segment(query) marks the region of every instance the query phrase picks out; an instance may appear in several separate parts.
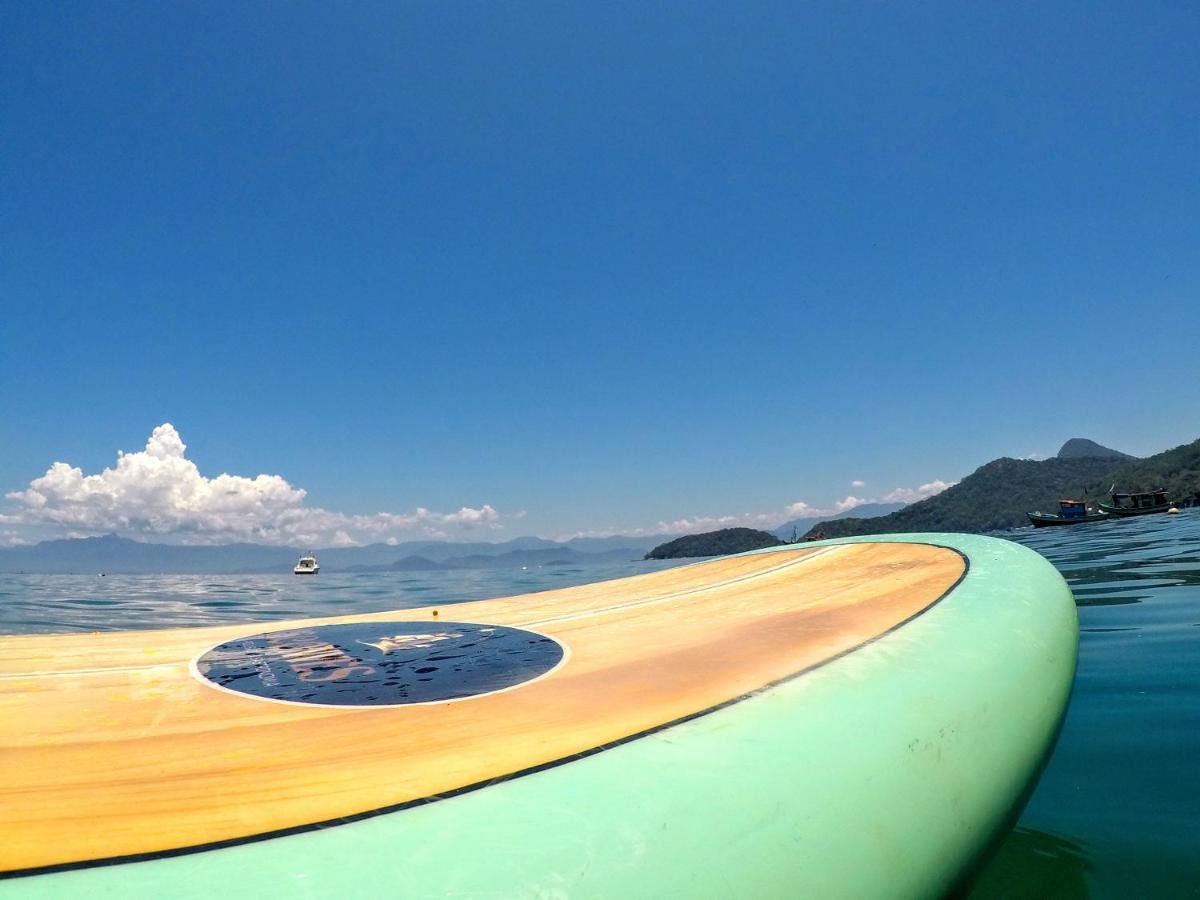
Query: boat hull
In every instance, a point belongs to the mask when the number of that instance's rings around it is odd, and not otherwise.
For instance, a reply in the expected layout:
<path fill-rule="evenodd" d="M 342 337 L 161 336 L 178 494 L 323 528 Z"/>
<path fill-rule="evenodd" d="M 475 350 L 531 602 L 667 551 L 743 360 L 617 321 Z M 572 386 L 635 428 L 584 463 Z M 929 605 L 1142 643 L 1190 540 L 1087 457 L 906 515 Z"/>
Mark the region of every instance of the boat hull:
<path fill-rule="evenodd" d="M 1111 516 L 1107 514 L 1098 514 L 1069 518 L 1056 515 L 1028 513 L 1027 515 L 1033 527 L 1051 527 L 1084 524 L 1108 520 Z"/>
<path fill-rule="evenodd" d="M 1114 507 L 1107 504 L 1099 503 L 1100 509 L 1110 516 L 1117 517 L 1129 517 L 1154 514 L 1167 512 L 1173 505 L 1169 503 L 1149 508 L 1133 509 L 1128 508 Z"/>

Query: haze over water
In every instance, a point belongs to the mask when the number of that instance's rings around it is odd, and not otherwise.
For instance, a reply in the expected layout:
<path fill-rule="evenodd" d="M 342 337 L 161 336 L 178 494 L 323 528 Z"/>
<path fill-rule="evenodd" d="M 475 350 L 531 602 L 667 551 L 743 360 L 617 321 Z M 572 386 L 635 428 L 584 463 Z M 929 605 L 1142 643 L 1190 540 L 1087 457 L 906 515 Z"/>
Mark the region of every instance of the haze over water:
<path fill-rule="evenodd" d="M 1076 598 L 1081 628 L 1079 664 L 1073 697 L 1057 750 L 1018 825 L 983 872 L 971 897 L 1184 897 L 1200 895 L 1200 509 L 1179 514 L 1056 529 L 1024 530 L 1003 535 L 1039 550 L 1064 574 Z M 418 573 L 323 573 L 312 579 L 289 575 L 197 576 L 0 575 L 0 633 L 39 633 L 207 625 L 401 609 L 537 591 L 652 571 L 680 563 L 631 561 L 612 565 Z"/>

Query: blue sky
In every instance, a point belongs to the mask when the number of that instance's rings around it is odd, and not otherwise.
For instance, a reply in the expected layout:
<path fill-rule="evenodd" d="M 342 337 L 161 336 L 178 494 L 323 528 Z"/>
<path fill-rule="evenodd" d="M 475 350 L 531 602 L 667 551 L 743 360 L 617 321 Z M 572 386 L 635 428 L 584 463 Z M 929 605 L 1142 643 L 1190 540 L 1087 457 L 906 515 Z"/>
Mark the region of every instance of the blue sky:
<path fill-rule="evenodd" d="M 0 368 L 0 491 L 22 493 L 57 460 L 98 476 L 171 422 L 202 482 L 156 470 L 158 493 L 140 500 L 164 514 L 141 516 L 118 476 L 42 491 L 50 516 L 16 495 L 2 502 L 6 541 L 105 528 L 156 539 L 213 540 L 228 533 L 262 537 L 291 509 L 316 538 L 382 539 L 437 531 L 456 538 L 646 529 L 677 521 L 782 520 L 792 503 L 818 508 L 958 478 L 998 455 L 1050 454 L 1075 435 L 1144 455 L 1200 436 L 1195 350 L 1200 314 L 1200 18 L 1188 4 L 73 4 L 0 7 Z M 185 494 L 222 473 L 252 479 L 263 472 L 307 493 L 245 518 L 189 520 Z M 225 493 L 250 503 L 260 489 L 239 482 Z"/>

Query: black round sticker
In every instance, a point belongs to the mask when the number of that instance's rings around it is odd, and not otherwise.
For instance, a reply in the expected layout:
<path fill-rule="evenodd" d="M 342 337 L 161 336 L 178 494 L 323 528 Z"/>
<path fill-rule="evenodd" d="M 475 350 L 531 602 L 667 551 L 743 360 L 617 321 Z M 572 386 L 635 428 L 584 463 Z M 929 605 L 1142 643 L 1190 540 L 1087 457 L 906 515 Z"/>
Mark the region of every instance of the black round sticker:
<path fill-rule="evenodd" d="M 355 706 L 411 704 L 459 699 L 504 689 L 532 679 L 552 669 L 563 659 L 564 649 L 554 639 L 516 628 L 468 623 L 403 621 L 326 625 L 264 633 L 228 641 L 206 652 L 196 663 L 200 675 L 221 687 L 253 696 L 302 703 Z"/>

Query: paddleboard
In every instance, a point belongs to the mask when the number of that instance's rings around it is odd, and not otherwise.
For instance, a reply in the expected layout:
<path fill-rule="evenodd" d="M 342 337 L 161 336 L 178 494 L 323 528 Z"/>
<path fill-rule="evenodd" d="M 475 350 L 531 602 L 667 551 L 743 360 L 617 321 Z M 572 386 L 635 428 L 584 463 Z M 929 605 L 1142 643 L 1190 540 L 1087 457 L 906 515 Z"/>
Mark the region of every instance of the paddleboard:
<path fill-rule="evenodd" d="M 4 637 L 0 649 L 0 897 L 404 896 L 929 896 L 959 887 L 1018 813 L 1053 745 L 1073 680 L 1078 637 L 1074 603 L 1062 578 L 1041 556 L 1019 545 L 988 537 L 941 534 L 881 536 L 790 545 L 614 581 L 509 598 L 335 618 L 174 630 Z"/>

